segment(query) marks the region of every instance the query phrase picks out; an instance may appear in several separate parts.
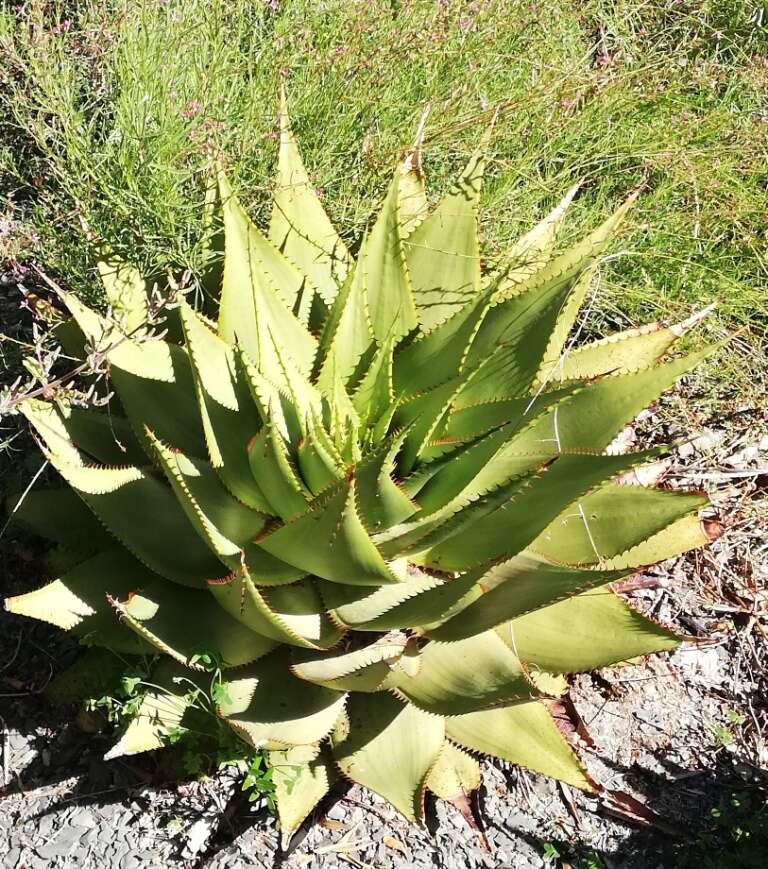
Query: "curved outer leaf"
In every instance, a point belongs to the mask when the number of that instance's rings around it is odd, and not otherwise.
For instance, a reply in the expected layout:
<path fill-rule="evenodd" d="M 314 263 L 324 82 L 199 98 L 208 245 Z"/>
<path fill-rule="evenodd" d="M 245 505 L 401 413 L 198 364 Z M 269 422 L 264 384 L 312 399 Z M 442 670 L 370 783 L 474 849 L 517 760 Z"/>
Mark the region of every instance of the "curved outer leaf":
<path fill-rule="evenodd" d="M 627 214 L 639 196 L 639 190 L 628 197 L 613 214 L 583 240 L 566 253 L 552 261 L 551 266 L 554 270 L 563 269 L 568 272 L 576 266 L 583 278 L 577 282 L 572 293 L 562 311 L 553 330 L 544 358 L 537 375 L 538 379 L 545 382 L 550 378 L 552 369 L 556 367 L 567 339 L 590 286 L 592 274 L 598 259 L 618 230 Z M 550 266 L 546 266 L 543 271 L 547 271 Z"/>
<path fill-rule="evenodd" d="M 301 371 L 308 373 L 311 369 L 316 350 L 316 341 L 299 320 L 292 315 L 291 311 L 305 280 L 259 231 L 250 220 L 232 191 L 223 173 L 219 171 L 219 186 L 224 218 L 225 246 L 224 272 L 219 319 L 219 335 L 230 344 L 238 342 L 256 364 L 259 372 L 279 383 L 280 364 L 275 354 L 273 341 L 277 341 L 291 356 Z"/>
<path fill-rule="evenodd" d="M 404 705 L 386 692 L 367 695 L 350 695 L 348 706 L 348 720 L 338 726 L 332 737 L 333 751 L 336 762 L 344 775 L 384 797 L 409 820 L 423 817 L 423 802 L 426 780 L 430 770 L 437 760 L 444 742 L 444 724 L 441 718 L 426 713 L 409 704 Z"/>
<path fill-rule="evenodd" d="M 237 733 L 256 748 L 265 747 L 279 749 L 291 746 L 317 744 L 327 736 L 343 711 L 346 695 L 293 677 L 288 671 L 289 659 L 285 649 L 277 649 L 273 653 L 241 670 L 224 684 L 229 699 L 220 704 L 219 711 Z"/>
<path fill-rule="evenodd" d="M 70 487 L 53 489 L 42 489 L 10 495 L 7 502 L 7 512 L 12 520 L 45 539 L 69 547 L 87 552 L 105 550 L 114 545 L 114 539 L 98 520 L 85 503 Z"/>
<path fill-rule="evenodd" d="M 84 500 L 107 529 L 134 555 L 156 573 L 177 583 L 194 587 L 203 587 L 206 579 L 222 575 L 226 571 L 191 526 L 171 490 L 157 479 L 136 468 L 103 468 L 69 464 L 48 453 L 51 463 Z"/>
<path fill-rule="evenodd" d="M 225 667 L 235 667 L 254 661 L 275 647 L 274 642 L 244 627 L 221 608 L 213 606 L 210 595 L 204 591 L 185 589 L 156 579 L 145 583 L 123 601 L 110 597 L 110 602 L 127 626 L 156 648 L 183 664 L 196 668 L 192 660 L 197 653 L 213 651 L 220 655 Z M 184 613 L 184 620 L 179 619 L 179 613 Z"/>
<path fill-rule="evenodd" d="M 709 499 L 701 493 L 671 491 L 610 483 L 587 495 L 579 503 L 578 509 L 569 511 L 556 519 L 531 545 L 532 549 L 544 555 L 570 564 L 587 565 L 597 564 L 605 569 L 619 569 L 624 566 L 633 567 L 657 562 L 656 551 L 649 552 L 650 561 L 637 561 L 638 557 L 642 558 L 641 550 L 635 551 L 629 561 L 620 557 L 689 514 L 707 505 Z M 692 526 L 693 538 L 688 534 L 680 534 L 680 551 L 670 550 L 669 557 L 706 541 L 706 537 L 697 520 Z"/>
<path fill-rule="evenodd" d="M 336 645 L 343 632 L 324 613 L 321 599 L 313 583 L 305 581 L 279 588 L 258 588 L 246 570 L 225 581 L 212 582 L 209 587 L 217 602 L 233 617 L 256 633 L 269 637 L 278 642 L 312 649 L 326 649 Z"/>
<path fill-rule="evenodd" d="M 125 550 L 113 549 L 94 556 L 43 587 L 5 600 L 6 610 L 39 619 L 88 639 L 89 642 L 125 654 L 140 654 L 150 648 L 149 644 L 119 623 L 108 603 L 107 596 L 124 597 L 148 582 L 154 582 L 157 578 Z"/>
<path fill-rule="evenodd" d="M 456 532 L 430 549 L 423 557 L 425 563 L 442 570 L 460 570 L 497 559 L 516 555 L 528 546 L 550 523 L 560 513 L 597 485 L 648 459 L 649 453 L 636 453 L 622 456 L 578 455 L 561 455 L 540 474 L 531 478 L 529 483 L 513 488 L 505 504 L 501 503 L 491 512 L 473 511 L 474 504 L 464 509 L 465 513 L 478 515 L 471 522 L 457 522 Z M 461 512 L 456 517 L 461 520 Z"/>
<path fill-rule="evenodd" d="M 121 323 L 126 332 L 131 332 L 146 326 L 148 314 L 147 283 L 137 269 L 110 251 L 103 248 L 101 253 L 106 257 L 98 262 L 97 267 L 104 289 L 111 310 Z"/>
<path fill-rule="evenodd" d="M 311 282 L 328 306 L 332 303 L 349 268 L 350 258 L 348 251 L 332 225 L 308 176 L 292 133 L 284 92 L 280 108 L 280 144 L 277 172 L 269 230 L 269 239 Z M 301 298 L 298 311 L 308 315 L 308 304 Z M 310 293 L 304 287 L 304 294 L 310 298 Z"/>
<path fill-rule="evenodd" d="M 204 689 L 206 678 L 183 667 L 174 660 L 163 659 L 153 671 L 149 680 L 150 688 L 142 697 L 138 711 L 113 747 L 105 756 L 106 761 L 164 747 L 170 743 L 170 735 L 180 727 L 189 727 L 197 733 L 204 732 L 207 724 L 213 725 L 212 717 L 194 706 L 195 689 Z"/>
<path fill-rule="evenodd" d="M 590 588 L 605 585 L 626 575 L 630 571 L 611 571 L 581 570 L 555 564 L 530 552 L 523 552 L 509 560 L 490 569 L 474 571 L 471 577 L 476 580 L 472 587 L 481 591 L 481 595 L 470 595 L 456 607 L 458 611 L 438 627 L 429 630 L 428 636 L 445 642 L 463 639 L 493 628 L 514 617 L 546 606 Z"/>
<path fill-rule="evenodd" d="M 446 734 L 449 739 L 472 751 L 497 757 L 557 779 L 583 790 L 594 791 L 595 787 L 576 755 L 563 737 L 543 703 L 539 701 L 524 701 L 504 707 L 457 716 L 446 720 Z"/>
<path fill-rule="evenodd" d="M 396 177 L 391 184 L 377 219 L 363 243 L 358 258 L 357 269 L 362 273 L 368 314 L 373 335 L 379 344 L 408 335 L 418 324 L 410 277 L 400 236 L 399 221 L 399 185 Z"/>
<path fill-rule="evenodd" d="M 458 715 L 491 707 L 512 700 L 529 699 L 535 691 L 525 675 L 518 659 L 495 632 L 488 631 L 458 642 L 446 643 L 430 641 L 420 650 L 421 667 L 413 677 L 403 676 L 395 683 L 397 692 L 425 711 L 446 716 Z"/>
<path fill-rule="evenodd" d="M 336 776 L 335 768 L 331 760 L 323 750 L 319 754 L 316 746 L 298 746 L 285 750 L 274 750 L 269 753 L 269 765 L 271 770 L 277 804 L 283 851 L 287 848 L 292 835 L 328 791 Z"/>
<path fill-rule="evenodd" d="M 558 233 L 562 225 L 566 213 L 580 186 L 578 182 L 569 189 L 557 205 L 532 229 L 520 238 L 504 255 L 503 260 L 511 266 L 502 278 L 498 295 L 505 296 L 514 292 L 533 274 L 547 263 L 551 258 Z"/>
<path fill-rule="evenodd" d="M 331 581 L 353 585 L 378 585 L 399 581 L 387 565 L 368 534 L 360 518 L 355 497 L 355 479 L 351 476 L 344 483 L 334 487 L 330 494 L 315 500 L 306 512 L 276 530 L 266 534 L 257 541 L 261 547 L 278 558 L 307 572 Z M 310 540 L 316 543 L 310 547 L 305 544 Z"/>
<path fill-rule="evenodd" d="M 481 783 L 481 772 L 479 764 L 475 758 L 451 743 L 446 741 L 437 762 L 430 772 L 427 781 L 427 788 L 441 799 L 452 801 L 461 796 L 465 796 L 479 788 Z"/>
<path fill-rule="evenodd" d="M 291 668 L 294 675 L 302 679 L 337 690 L 346 691 L 377 691 L 390 673 L 391 667 L 403 654 L 409 639 L 403 632 L 394 631 L 381 637 L 369 645 L 350 652 L 322 657 L 312 656 L 293 664 Z"/>
<path fill-rule="evenodd" d="M 628 660 L 637 656 L 676 648 L 681 640 L 673 632 L 649 620 L 623 602 L 609 587 L 590 590 L 512 620 L 496 630 L 525 664 L 553 673 L 569 673 L 585 671 Z"/>

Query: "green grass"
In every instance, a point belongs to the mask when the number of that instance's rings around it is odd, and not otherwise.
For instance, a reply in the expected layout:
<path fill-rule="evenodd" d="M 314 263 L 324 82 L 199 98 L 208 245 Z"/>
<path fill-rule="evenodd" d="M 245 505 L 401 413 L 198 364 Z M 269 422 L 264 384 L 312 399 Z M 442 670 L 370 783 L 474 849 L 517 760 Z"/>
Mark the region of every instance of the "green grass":
<path fill-rule="evenodd" d="M 677 317 L 716 298 L 722 300 L 718 328 L 749 327 L 728 370 L 744 368 L 743 355 L 761 351 L 768 321 L 766 245 L 768 10 L 763 3 L 735 0 L 543 0 L 533 3 L 510 0 L 325 0 L 281 0 L 276 11 L 261 0 L 85 0 L 57 3 L 35 0 L 0 13 L 0 190 L 5 191 L 0 213 L 16 222 L 10 236 L 0 237 L 7 258 L 39 261 L 49 273 L 92 298 L 98 293 L 91 258 L 78 223 L 80 217 L 119 251 L 147 269 L 196 267 L 203 177 L 211 150 L 220 148 L 253 214 L 264 218 L 275 155 L 275 122 L 279 76 L 287 75 L 294 123 L 308 166 L 344 236 L 358 239 L 402 146 L 409 142 L 426 103 L 430 105 L 424 163 L 433 194 L 439 194 L 470 151 L 491 111 L 501 107 L 484 198 L 483 232 L 490 255 L 507 245 L 544 212 L 575 179 L 586 179 L 571 222 L 574 232 L 599 219 L 641 180 L 647 185 L 612 261 L 603 270 L 589 328 L 601 331 L 644 319 Z"/>

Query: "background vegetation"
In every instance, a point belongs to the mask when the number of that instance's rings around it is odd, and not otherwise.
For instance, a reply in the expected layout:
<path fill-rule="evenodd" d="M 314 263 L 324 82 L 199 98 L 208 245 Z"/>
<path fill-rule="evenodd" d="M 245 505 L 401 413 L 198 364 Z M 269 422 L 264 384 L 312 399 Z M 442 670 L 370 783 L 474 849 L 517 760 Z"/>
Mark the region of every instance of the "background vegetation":
<path fill-rule="evenodd" d="M 82 0 L 62 3 L 31 0 L 0 12 L 0 178 L 0 258 L 40 262 L 48 272 L 92 297 L 98 292 L 79 217 L 123 254 L 150 269 L 196 265 L 203 175 L 211 149 L 221 147 L 253 212 L 263 212 L 275 157 L 275 120 L 279 78 L 288 79 L 294 122 L 308 165 L 335 219 L 352 241 L 358 237 L 403 145 L 410 141 L 427 104 L 425 168 L 435 196 L 464 159 L 493 108 L 501 106 L 484 205 L 483 228 L 490 255 L 530 225 L 577 178 L 587 183 L 575 207 L 574 228 L 594 222 L 641 180 L 647 189 L 623 239 L 624 247 L 603 274 L 590 323 L 599 330 L 650 317 L 676 317 L 715 299 L 722 299 L 721 324 L 750 327 L 727 374 L 754 370 L 765 335 L 768 280 L 766 214 L 768 102 L 768 7 L 755 0 L 356 0 Z"/>

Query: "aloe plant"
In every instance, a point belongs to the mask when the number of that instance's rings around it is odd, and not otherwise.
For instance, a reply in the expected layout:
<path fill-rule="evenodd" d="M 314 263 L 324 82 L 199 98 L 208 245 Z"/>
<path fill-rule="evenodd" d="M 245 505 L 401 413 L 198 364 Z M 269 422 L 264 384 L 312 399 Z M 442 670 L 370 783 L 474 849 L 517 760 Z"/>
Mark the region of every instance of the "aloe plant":
<path fill-rule="evenodd" d="M 560 251 L 556 238 L 575 190 L 484 274 L 478 238 L 478 213 L 487 135 L 448 194 L 431 210 L 426 199 L 418 142 L 401 157 L 380 209 L 354 259 L 329 220 L 301 162 L 283 105 L 278 169 L 270 225 L 265 234 L 251 222 L 220 167 L 211 192 L 212 267 L 200 282 L 215 292 L 214 321 L 179 296 L 161 338 L 147 324 L 147 286 L 138 271 L 110 255 L 100 266 L 110 310 L 104 316 L 67 293 L 62 298 L 88 350 L 107 360 L 113 399 L 100 411 L 58 401 L 26 401 L 22 408 L 65 486 L 27 496 L 17 518 L 71 550 L 73 565 L 40 589 L 6 600 L 7 609 L 68 629 L 110 654 L 163 653 L 140 710 L 107 757 L 160 748 L 168 732 L 189 720 L 188 684 L 197 677 L 201 649 L 215 652 L 225 669 L 217 713 L 248 743 L 270 752 L 283 834 L 289 837 L 340 774 L 382 795 L 410 820 L 422 816 L 425 789 L 450 800 L 479 786 L 478 754 L 496 756 L 590 791 L 597 788 L 551 714 L 567 687 L 566 675 L 677 647 L 678 636 L 636 611 L 614 591 L 614 584 L 647 565 L 707 543 L 708 531 L 697 515 L 707 501 L 703 495 L 632 484 L 630 471 L 658 456 L 658 451 L 622 453 L 611 445 L 626 424 L 702 359 L 703 353 L 662 360 L 690 323 L 635 329 L 572 349 L 567 341 L 600 260 L 635 196 L 576 245 Z M 101 667 L 96 651 L 77 671 Z"/>

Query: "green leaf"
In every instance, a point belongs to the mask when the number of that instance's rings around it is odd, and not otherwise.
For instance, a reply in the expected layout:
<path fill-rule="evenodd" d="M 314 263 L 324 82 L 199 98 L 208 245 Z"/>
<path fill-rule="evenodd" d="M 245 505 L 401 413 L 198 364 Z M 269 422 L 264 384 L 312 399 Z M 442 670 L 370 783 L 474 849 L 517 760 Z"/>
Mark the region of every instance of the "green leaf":
<path fill-rule="evenodd" d="M 608 587 L 593 589 L 514 619 L 496 630 L 525 664 L 553 673 L 570 673 L 586 671 L 631 659 L 637 656 L 676 648 L 681 640 L 673 632 L 651 621 L 627 605 Z"/>
<path fill-rule="evenodd" d="M 451 801 L 460 796 L 465 796 L 479 788 L 481 783 L 481 773 L 479 763 L 475 758 L 456 746 L 446 741 L 437 762 L 430 772 L 427 781 L 427 788 L 438 797 L 445 800 Z"/>
<path fill-rule="evenodd" d="M 247 444 L 261 425 L 261 420 L 251 396 L 244 374 L 231 348 L 210 329 L 205 321 L 183 301 L 179 308 L 187 349 L 194 369 L 196 391 L 211 465 L 232 494 L 252 508 L 267 512 L 269 507 L 251 472 L 247 454 Z"/>
<path fill-rule="evenodd" d="M 194 388 L 194 380 L 189 359 L 183 348 L 146 334 L 144 329 L 131 338 L 115 324 L 83 305 L 71 292 L 62 298 L 96 352 L 103 354 L 110 364 L 110 376 L 126 415 L 139 439 L 143 443 L 144 425 L 148 425 L 164 440 L 192 455 L 203 458 L 207 455 Z"/>
<path fill-rule="evenodd" d="M 316 349 L 316 340 L 290 311 L 302 290 L 305 279 L 255 227 L 234 195 L 224 174 L 219 172 L 219 185 L 223 211 L 225 239 L 224 273 L 219 316 L 219 335 L 230 344 L 238 342 L 255 363 L 259 371 L 277 383 L 280 367 L 274 351 L 275 342 L 290 354 L 300 370 L 306 373 L 310 372 Z"/>
<path fill-rule="evenodd" d="M 107 301 L 113 313 L 128 334 L 146 325 L 148 314 L 148 284 L 137 269 L 110 251 L 103 248 L 101 253 L 106 257 L 98 262 L 97 267 L 105 292 Z"/>
<path fill-rule="evenodd" d="M 397 176 L 392 182 L 376 222 L 364 240 L 358 258 L 357 269 L 362 275 L 368 314 L 373 335 L 379 344 L 407 336 L 418 324 L 412 289 L 399 229 L 399 186 Z"/>
<path fill-rule="evenodd" d="M 308 656 L 298 656 L 298 662 L 291 667 L 293 674 L 299 678 L 336 690 L 370 692 L 378 690 L 390 673 L 393 665 L 404 653 L 408 640 L 407 635 L 400 631 L 394 631 L 380 637 L 370 644 L 349 652 L 332 654 L 320 657 L 316 655 Z"/>
<path fill-rule="evenodd" d="M 608 484 L 580 499 L 577 511 L 571 510 L 557 518 L 530 547 L 545 556 L 572 564 L 585 565 L 597 564 L 604 569 L 617 569 L 653 563 L 659 559 L 637 562 L 636 558 L 641 555 L 642 548 L 626 558 L 620 557 L 694 511 L 706 506 L 708 499 L 701 493 L 668 491 L 632 485 Z M 679 544 L 686 546 L 691 540 L 688 535 L 681 535 Z M 702 531 L 692 539 L 707 540 Z M 671 552 L 666 557 L 679 554 L 686 549 Z M 657 554 L 649 551 L 648 556 Z"/>
<path fill-rule="evenodd" d="M 495 706 L 510 700 L 528 698 L 534 690 L 515 655 L 494 631 L 487 631 L 464 640 L 448 643 L 429 640 L 420 651 L 420 667 L 414 676 L 401 676 L 395 684 L 397 692 L 425 711 L 446 716 L 457 715 Z"/>
<path fill-rule="evenodd" d="M 344 632 L 331 621 L 324 611 L 319 593 L 312 582 L 302 581 L 290 585 L 271 588 L 257 587 L 247 571 L 243 571 L 224 581 L 214 581 L 208 586 L 221 607 L 241 623 L 256 632 L 282 643 L 313 649 L 326 649 L 335 645 Z"/>
<path fill-rule="evenodd" d="M 444 724 L 441 718 L 423 712 L 410 704 L 405 705 L 387 693 L 366 694 L 350 694 L 347 713 L 349 719 L 338 727 L 332 738 L 335 761 L 344 775 L 385 798 L 410 821 L 423 817 L 423 800 L 427 776 L 438 757 L 444 743 Z"/>
<path fill-rule="evenodd" d="M 427 110 L 422 116 L 413 146 L 405 151 L 402 155 L 398 166 L 399 204 L 398 213 L 401 239 L 406 239 L 423 220 L 428 216 L 429 208 L 426 195 L 424 174 L 421 165 L 421 147 L 423 139 L 424 125 L 426 121 Z"/>
<path fill-rule="evenodd" d="M 480 288 L 480 260 L 478 238 L 478 213 L 485 159 L 485 141 L 479 150 L 472 156 L 457 182 L 429 216 L 422 221 L 404 242 L 405 255 L 413 283 L 413 295 L 422 332 L 428 332 L 446 320 L 477 294 Z"/>
<path fill-rule="evenodd" d="M 328 305 L 332 303 L 349 268 L 350 256 L 344 244 L 333 227 L 308 176 L 292 133 L 284 93 L 280 108 L 280 143 L 278 165 L 269 230 L 269 238 L 291 263 L 306 275 Z M 306 307 L 302 303 L 300 311 Z"/>
<path fill-rule="evenodd" d="M 139 654 L 151 647 L 119 622 L 108 604 L 107 596 L 124 597 L 148 582 L 155 582 L 157 578 L 123 549 L 112 549 L 90 558 L 41 588 L 5 600 L 6 609 L 11 612 L 39 619 L 88 639 L 89 643 L 106 647 L 116 652 L 128 654 Z"/>
<path fill-rule="evenodd" d="M 317 744 L 327 736 L 343 711 L 346 695 L 296 678 L 289 673 L 290 660 L 286 649 L 277 649 L 271 654 L 251 665 L 240 670 L 224 683 L 229 699 L 220 704 L 219 711 L 237 733 L 257 748 L 281 749 L 289 746 Z"/>
<path fill-rule="evenodd" d="M 89 551 L 102 550 L 114 545 L 114 540 L 84 502 L 70 487 L 53 489 L 42 489 L 10 495 L 6 503 L 7 513 L 12 520 L 41 537 L 68 547 Z"/>
<path fill-rule="evenodd" d="M 418 508 L 402 490 L 392 477 L 396 457 L 407 436 L 407 430 L 383 442 L 363 459 L 356 468 L 357 484 L 356 490 L 361 515 L 366 525 L 372 532 L 400 523 L 414 514 Z"/>
<path fill-rule="evenodd" d="M 604 450 L 617 434 L 643 409 L 673 385 L 681 377 L 719 348 L 715 346 L 662 365 L 626 374 L 615 374 L 604 377 L 580 390 L 556 405 L 552 412 L 541 417 L 525 434 L 529 445 L 517 444 L 520 451 L 555 452 L 566 450 Z"/>
<path fill-rule="evenodd" d="M 469 506 L 456 516 L 457 532 L 430 549 L 423 557 L 426 564 L 440 570 L 459 570 L 497 559 L 510 557 L 522 551 L 567 507 L 596 486 L 646 459 L 647 452 L 621 456 L 577 455 L 561 455 L 539 475 L 533 476 L 528 484 L 513 489 L 508 500 L 489 513 L 482 513 L 475 505 Z M 478 516 L 474 521 L 461 523 L 463 512 Z"/>
<path fill-rule="evenodd" d="M 375 546 L 363 524 L 357 507 L 355 478 L 351 475 L 345 482 L 337 486 L 328 494 L 313 501 L 306 512 L 282 526 L 260 538 L 257 542 L 264 549 L 278 558 L 307 572 L 331 581 L 354 585 L 379 585 L 398 581 Z M 313 541 L 313 546 L 307 546 L 307 541 Z"/>
<path fill-rule="evenodd" d="M 299 445 L 297 451 L 297 462 L 302 479 L 309 490 L 315 495 L 332 483 L 340 480 L 343 476 L 343 469 L 341 460 L 333 444 L 323 430 L 321 425 L 314 421 L 314 417 L 309 417 L 306 422 L 306 433 L 304 439 Z"/>
<path fill-rule="evenodd" d="M 47 457 L 63 477 L 79 494 L 103 524 L 135 556 L 157 574 L 180 584 L 201 588 L 207 578 L 220 576 L 226 571 L 192 527 L 172 491 L 157 478 L 137 468 L 110 468 L 78 466 L 63 461 L 52 452 Z"/>
<path fill-rule="evenodd" d="M 269 422 L 265 424 L 248 445 L 247 450 L 248 458 L 253 475 L 270 508 L 270 512 L 283 518 L 288 519 L 304 511 L 311 497 L 311 492 L 306 488 L 294 469 L 285 443 L 273 419 L 277 405 L 273 402 L 270 406 L 273 411 Z"/>
<path fill-rule="evenodd" d="M 534 700 L 520 702 L 504 707 L 453 717 L 446 720 L 446 734 L 449 739 L 471 751 L 493 756 L 560 780 L 583 790 L 594 791 L 595 787 L 579 760 L 558 729 L 543 702 Z"/>
<path fill-rule="evenodd" d="M 505 296 L 516 291 L 531 275 L 544 266 L 551 257 L 555 243 L 566 213 L 580 185 L 576 183 L 564 196 L 555 208 L 551 211 L 532 229 L 520 238 L 503 257 L 503 261 L 511 266 L 504 275 L 499 288 L 499 295 Z"/>
<path fill-rule="evenodd" d="M 274 750 L 269 753 L 269 764 L 272 771 L 272 780 L 274 784 L 281 832 L 281 842 L 283 850 L 287 848 L 292 835 L 314 808 L 327 793 L 331 784 L 336 778 L 335 769 L 332 762 L 325 752 L 318 752 L 314 746 L 297 746 L 286 750 Z"/>
<path fill-rule="evenodd" d="M 164 471 L 178 500 L 191 524 L 217 556 L 232 571 L 237 570 L 244 560 L 248 563 L 251 550 L 255 549 L 252 541 L 265 527 L 266 517 L 246 506 L 231 496 L 208 463 L 192 460 L 179 451 L 171 451 L 149 432 L 148 437 L 154 448 L 158 462 Z"/>
<path fill-rule="evenodd" d="M 143 582 L 122 601 L 110 596 L 110 602 L 125 624 L 152 645 L 181 663 L 196 669 L 200 667 L 193 663 L 194 656 L 202 650 L 215 650 L 227 667 L 236 667 L 253 661 L 267 653 L 275 645 L 273 641 L 257 634 L 242 625 L 221 608 L 214 605 L 210 595 L 207 591 L 184 588 L 155 579 Z"/>
<path fill-rule="evenodd" d="M 473 590 L 477 589 L 482 593 L 469 596 L 455 608 L 459 611 L 438 627 L 429 630 L 429 637 L 446 642 L 463 639 L 493 628 L 514 617 L 546 606 L 590 588 L 605 585 L 626 575 L 628 571 L 609 571 L 581 570 L 556 564 L 527 551 L 487 570 L 483 568 L 472 572 L 469 576 L 474 579 Z"/>
<path fill-rule="evenodd" d="M 105 756 L 106 760 L 132 755 L 165 747 L 169 744 L 171 734 L 181 727 L 187 727 L 199 734 L 213 724 L 212 717 L 194 705 L 196 692 L 203 689 L 204 682 L 199 675 L 182 666 L 173 660 L 163 659 L 154 670 L 148 681 L 151 686 L 142 697 L 138 710 L 114 746 Z"/>
<path fill-rule="evenodd" d="M 581 278 L 574 284 L 574 289 L 558 318 L 537 376 L 538 380 L 545 382 L 551 378 L 551 371 L 557 364 L 564 346 L 588 291 L 593 271 L 599 258 L 620 227 L 627 213 L 637 200 L 640 191 L 636 191 L 606 220 L 594 231 L 568 251 L 555 259 L 541 271 L 561 272 L 568 274 L 574 273 Z"/>

